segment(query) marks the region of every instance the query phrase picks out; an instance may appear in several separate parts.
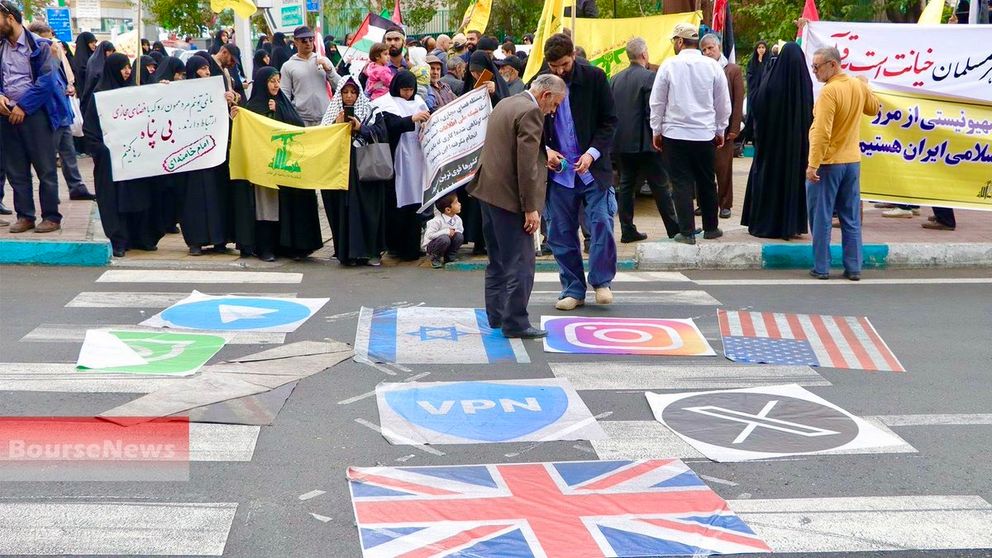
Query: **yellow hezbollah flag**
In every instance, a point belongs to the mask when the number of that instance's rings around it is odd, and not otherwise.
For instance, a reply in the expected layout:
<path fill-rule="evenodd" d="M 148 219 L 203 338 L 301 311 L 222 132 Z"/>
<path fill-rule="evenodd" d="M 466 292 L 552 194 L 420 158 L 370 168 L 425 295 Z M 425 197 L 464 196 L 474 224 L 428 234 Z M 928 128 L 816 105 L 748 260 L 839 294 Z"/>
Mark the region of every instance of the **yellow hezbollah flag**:
<path fill-rule="evenodd" d="M 545 2 L 535 35 L 532 49 L 527 61 L 526 69 L 522 77 L 524 82 L 529 82 L 538 72 L 543 64 L 544 58 L 543 50 L 545 41 L 553 34 L 561 32 L 564 6 L 563 0 L 545 0 Z"/>
<path fill-rule="evenodd" d="M 986 104 L 908 93 L 875 91 L 882 108 L 875 118 L 862 118 L 860 138 L 861 159 L 861 195 L 867 199 L 955 208 L 992 210 L 992 107 Z"/>
<path fill-rule="evenodd" d="M 347 124 L 337 124 L 307 128 L 288 125 L 243 109 L 238 111 L 234 120 L 229 160 L 231 178 L 247 180 L 255 184 L 271 188 L 282 186 L 306 189 L 348 190 L 350 167 L 351 126 Z"/>
<path fill-rule="evenodd" d="M 945 3 L 945 0 L 929 0 L 918 21 L 918 24 L 940 24 Z"/>
<path fill-rule="evenodd" d="M 579 38 L 578 44 L 584 48 L 591 64 L 600 67 L 610 78 L 630 65 L 625 51 L 627 42 L 632 38 L 640 37 L 646 40 L 651 63 L 658 64 L 675 53 L 671 38 L 675 25 L 679 23 L 688 23 L 698 26 L 702 19 L 702 11 L 680 13 L 636 18 L 608 19 L 578 18 L 576 22 L 575 36 Z M 535 49 L 540 44 L 535 41 Z"/>
<path fill-rule="evenodd" d="M 492 4 L 492 0 L 475 0 L 467 9 L 462 24 L 461 29 L 468 31 L 473 30 L 484 32 L 488 24 L 490 17 Z"/>
<path fill-rule="evenodd" d="M 257 10 L 256 5 L 250 0 L 210 0 L 211 11 L 218 13 L 229 8 L 242 18 L 246 19 L 251 17 Z"/>

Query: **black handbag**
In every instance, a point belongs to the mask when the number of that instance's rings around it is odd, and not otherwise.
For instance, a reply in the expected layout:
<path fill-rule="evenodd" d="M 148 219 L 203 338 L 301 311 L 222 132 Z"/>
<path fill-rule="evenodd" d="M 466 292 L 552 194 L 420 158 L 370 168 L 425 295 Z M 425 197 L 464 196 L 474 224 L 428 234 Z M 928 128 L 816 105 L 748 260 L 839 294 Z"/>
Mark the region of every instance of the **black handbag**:
<path fill-rule="evenodd" d="M 357 167 L 359 181 L 382 181 L 391 179 L 394 175 L 393 160 L 389 143 L 379 141 L 374 133 L 371 142 L 356 147 L 355 163 Z M 370 114 L 366 121 L 373 115 Z M 362 122 L 363 127 L 367 122 Z"/>

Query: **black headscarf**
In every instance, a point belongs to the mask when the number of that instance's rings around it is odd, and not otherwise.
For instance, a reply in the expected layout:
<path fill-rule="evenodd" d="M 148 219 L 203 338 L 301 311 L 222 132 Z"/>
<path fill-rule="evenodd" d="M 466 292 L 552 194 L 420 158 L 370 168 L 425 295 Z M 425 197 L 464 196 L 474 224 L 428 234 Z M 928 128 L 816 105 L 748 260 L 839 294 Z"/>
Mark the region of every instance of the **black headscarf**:
<path fill-rule="evenodd" d="M 168 56 L 163 53 L 153 49 L 148 55 L 154 60 L 156 67 L 164 61 Z"/>
<path fill-rule="evenodd" d="M 471 54 L 469 61 L 469 67 L 465 73 L 464 80 L 465 86 L 464 92 L 468 92 L 475 88 L 476 83 L 475 79 L 470 70 L 473 67 L 484 69 L 489 71 L 493 76 L 493 81 L 496 86 L 496 91 L 490 97 L 494 106 L 501 100 L 510 96 L 508 85 L 497 69 L 491 57 L 485 52 L 477 50 Z"/>
<path fill-rule="evenodd" d="M 158 83 L 162 81 L 173 81 L 176 73 L 185 73 L 185 65 L 180 58 L 172 56 L 166 58 L 159 65 L 155 73 L 150 79 L 150 83 Z"/>
<path fill-rule="evenodd" d="M 160 52 L 163 56 L 167 57 L 169 56 L 168 52 L 161 41 L 155 41 L 152 45 L 152 52 Z"/>
<path fill-rule="evenodd" d="M 750 105 L 753 121 L 756 152 L 748 182 L 748 188 L 742 215 L 742 224 L 748 225 L 750 234 L 760 237 L 788 239 L 807 230 L 805 179 L 809 148 L 808 134 L 812 121 L 813 98 L 812 85 L 806 60 L 800 47 L 795 42 L 788 42 L 782 49 L 777 60 L 765 69 L 764 76 Z"/>
<path fill-rule="evenodd" d="M 259 68 L 265 67 L 271 64 L 266 63 L 264 59 L 269 56 L 269 52 L 263 49 L 258 49 L 255 53 L 253 59 L 253 72 L 257 72 Z"/>
<path fill-rule="evenodd" d="M 255 73 L 256 82 L 252 88 L 251 96 L 244 107 L 248 110 L 287 124 L 303 127 L 304 123 L 290 101 L 280 89 L 276 95 L 271 95 L 268 90 L 268 80 L 279 73 L 274 68 L 270 67 L 264 67 Z M 268 104 L 271 99 L 275 101 L 276 111 L 270 111 Z"/>
<path fill-rule="evenodd" d="M 92 42 L 96 42 L 95 36 L 89 32 L 83 32 L 77 35 L 75 50 L 71 62 L 72 67 L 75 79 L 75 86 L 80 95 L 84 86 L 88 60 L 95 51 L 88 45 Z"/>
<path fill-rule="evenodd" d="M 147 70 L 147 66 L 152 65 L 157 69 L 157 64 L 154 59 L 154 58 L 149 55 L 143 55 L 136 59 L 134 63 L 132 76 L 139 74 L 140 78 L 137 83 L 140 85 L 147 85 L 152 83 L 152 77 L 155 71 L 150 72 Z"/>
<path fill-rule="evenodd" d="M 748 64 L 746 72 L 746 76 L 748 92 L 746 93 L 750 96 L 757 92 L 762 77 L 771 55 L 771 53 L 766 41 L 759 41 L 755 46 L 752 56 Z M 759 45 L 764 45 L 766 51 L 763 59 L 759 61 L 758 48 Z"/>
<path fill-rule="evenodd" d="M 209 54 L 216 54 L 225 43 L 222 40 L 220 35 L 229 33 L 223 29 L 216 32 L 209 50 Z"/>
<path fill-rule="evenodd" d="M 231 75 L 239 81 L 245 74 L 242 64 L 242 55 L 239 47 L 229 42 L 227 49 L 234 58 L 236 63 L 235 65 L 236 71 L 237 76 Z"/>
<path fill-rule="evenodd" d="M 115 53 L 108 56 L 100 79 L 93 92 L 107 91 L 123 87 L 134 85 L 134 74 L 132 73 L 129 79 L 125 80 L 121 75 L 121 71 L 130 64 L 129 58 L 124 53 Z"/>
<path fill-rule="evenodd" d="M 185 65 L 186 75 L 186 79 L 195 79 L 199 77 L 196 72 L 200 67 L 210 67 L 207 59 L 201 56 L 194 55 L 187 60 Z"/>
<path fill-rule="evenodd" d="M 268 37 L 265 35 L 260 35 L 257 42 L 255 49 L 256 51 L 263 50 L 267 52 L 271 52 L 271 43 L 265 43 L 264 40 Z"/>
<path fill-rule="evenodd" d="M 416 76 L 411 72 L 407 70 L 400 70 L 393 78 L 390 84 L 390 95 L 397 98 L 401 97 L 400 90 L 406 88 L 412 88 L 416 94 L 418 86 Z"/>
<path fill-rule="evenodd" d="M 86 79 L 80 99 L 83 106 L 92 94 L 97 84 L 101 80 L 105 64 L 108 57 L 107 52 L 116 50 L 113 44 L 109 41 L 104 41 L 99 44 L 94 52 L 87 61 L 86 68 Z"/>
<path fill-rule="evenodd" d="M 292 57 L 292 53 L 287 45 L 283 34 L 276 32 L 273 36 L 270 60 L 270 65 L 280 71 L 283 64 Z"/>

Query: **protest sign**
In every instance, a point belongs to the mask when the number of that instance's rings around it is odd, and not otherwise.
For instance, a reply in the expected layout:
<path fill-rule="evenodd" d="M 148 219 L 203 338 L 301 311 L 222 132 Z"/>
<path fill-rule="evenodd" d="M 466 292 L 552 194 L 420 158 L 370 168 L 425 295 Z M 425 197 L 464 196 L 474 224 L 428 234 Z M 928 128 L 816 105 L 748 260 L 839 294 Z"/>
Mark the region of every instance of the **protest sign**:
<path fill-rule="evenodd" d="M 604 70 L 608 77 L 612 77 L 629 66 L 629 60 L 625 53 L 628 40 L 637 37 L 643 38 L 647 41 L 651 64 L 659 64 L 667 58 L 675 55 L 673 44 L 670 39 L 675 25 L 679 23 L 690 23 L 697 26 L 701 21 L 703 14 L 699 11 L 637 18 L 605 19 L 577 18 L 576 29 L 577 44 L 585 49 L 590 63 Z"/>
<path fill-rule="evenodd" d="M 112 173 L 114 182 L 211 168 L 225 162 L 228 137 L 227 104 L 225 100 L 223 78 L 219 76 L 166 84 L 157 84 L 123 88 L 95 93 L 95 100 L 105 143 L 111 153 Z"/>
<path fill-rule="evenodd" d="M 862 196 L 867 199 L 956 208 L 992 210 L 992 109 L 989 105 L 908 93 L 876 91 L 882 109 L 875 118 L 862 118 L 860 148 L 862 153 L 861 176 Z"/>
<path fill-rule="evenodd" d="M 483 87 L 468 93 L 437 110 L 423 128 L 421 132 L 421 140 L 425 161 L 425 187 L 421 211 L 433 204 L 437 199 L 472 180 L 481 165 L 481 154 L 486 135 L 488 119 L 492 109 L 490 98 L 487 89 Z"/>
<path fill-rule="evenodd" d="M 230 179 L 243 179 L 258 185 L 273 188 L 284 186 L 305 189 L 347 190 L 349 185 L 350 165 L 351 124 L 339 124 L 303 128 L 273 120 L 247 110 L 239 110 L 234 120 L 230 153 Z"/>
<path fill-rule="evenodd" d="M 992 100 L 992 25 L 917 25 L 874 23 L 828 22 L 809 22 L 805 29 L 802 46 L 809 62 L 818 48 L 835 47 L 840 51 L 842 68 L 851 75 L 864 76 L 874 84 L 907 87 L 918 91 L 986 101 Z M 822 86 L 813 76 L 814 92 Z"/>

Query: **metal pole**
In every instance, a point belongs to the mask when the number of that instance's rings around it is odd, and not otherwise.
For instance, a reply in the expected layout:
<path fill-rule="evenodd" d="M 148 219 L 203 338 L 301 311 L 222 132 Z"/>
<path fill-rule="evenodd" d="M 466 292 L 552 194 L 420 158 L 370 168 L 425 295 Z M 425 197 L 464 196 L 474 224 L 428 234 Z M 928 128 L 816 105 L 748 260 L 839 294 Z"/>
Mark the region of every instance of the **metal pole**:
<path fill-rule="evenodd" d="M 981 3 L 986 0 L 969 0 L 969 24 L 979 24 L 979 8 Z"/>
<path fill-rule="evenodd" d="M 141 61 L 142 51 L 141 47 L 142 31 L 142 26 L 143 28 L 141 17 L 142 10 L 141 9 L 141 0 L 137 0 L 137 18 L 135 23 L 135 27 L 137 39 L 136 64 L 137 71 L 135 77 L 135 83 L 140 86 L 141 72 Z"/>
<path fill-rule="evenodd" d="M 576 20 L 577 16 L 576 14 L 578 6 L 578 0 L 573 0 L 571 12 L 571 28 L 572 38 L 573 44 L 577 45 L 577 39 Z"/>

